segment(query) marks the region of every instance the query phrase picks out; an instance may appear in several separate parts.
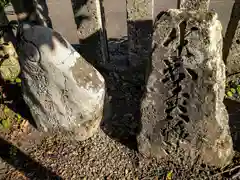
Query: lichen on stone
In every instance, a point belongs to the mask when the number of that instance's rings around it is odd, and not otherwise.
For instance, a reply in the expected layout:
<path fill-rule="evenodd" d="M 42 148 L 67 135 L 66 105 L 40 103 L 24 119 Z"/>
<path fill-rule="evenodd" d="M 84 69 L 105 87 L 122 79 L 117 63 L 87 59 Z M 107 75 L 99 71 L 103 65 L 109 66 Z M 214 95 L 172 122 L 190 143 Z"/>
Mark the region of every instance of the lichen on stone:
<path fill-rule="evenodd" d="M 12 43 L 10 42 L 2 42 L 0 45 L 0 74 L 2 79 L 6 81 L 13 81 L 19 76 L 20 72 L 20 67 L 18 59 L 18 56 Z"/>

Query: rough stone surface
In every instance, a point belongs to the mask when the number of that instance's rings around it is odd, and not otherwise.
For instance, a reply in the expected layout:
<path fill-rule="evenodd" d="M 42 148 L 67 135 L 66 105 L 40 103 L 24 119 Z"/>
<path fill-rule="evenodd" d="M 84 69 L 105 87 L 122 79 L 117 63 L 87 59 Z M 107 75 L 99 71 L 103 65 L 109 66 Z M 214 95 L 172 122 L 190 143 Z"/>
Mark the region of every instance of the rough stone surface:
<path fill-rule="evenodd" d="M 128 0 L 126 1 L 127 9 L 127 21 L 128 31 L 129 53 L 129 62 L 131 66 L 136 67 L 139 65 L 144 64 L 149 58 L 149 53 L 151 50 L 151 36 L 152 32 L 153 16 L 153 10 L 154 2 L 150 0 Z"/>
<path fill-rule="evenodd" d="M 208 10 L 209 5 L 210 1 L 211 0 L 181 0 L 180 7 L 182 9 L 197 10 Z"/>
<path fill-rule="evenodd" d="M 32 114 L 36 122 L 37 126 L 41 128 L 45 131 L 53 131 L 62 130 L 73 136 L 78 140 L 83 140 L 93 135 L 98 128 L 102 117 L 103 108 L 105 93 L 105 83 L 103 78 L 97 70 L 83 59 L 63 37 L 58 32 L 54 31 L 49 28 L 40 26 L 31 26 L 25 23 L 19 32 L 20 36 L 20 47 L 19 51 L 20 62 L 22 70 L 23 93 L 24 99 L 30 108 Z"/>
<path fill-rule="evenodd" d="M 146 95 L 142 102 L 142 129 L 138 139 L 139 151 L 148 156 L 164 157 L 169 154 L 175 154 L 177 158 L 179 153 L 191 157 L 193 162 L 197 159 L 216 166 L 222 166 L 229 163 L 233 154 L 232 145 L 232 140 L 229 132 L 228 121 L 228 116 L 223 102 L 225 87 L 225 66 L 222 60 L 222 47 L 221 24 L 217 19 L 217 15 L 212 12 L 204 13 L 193 11 L 189 12 L 184 10 L 169 10 L 162 15 L 156 22 L 153 38 L 152 70 L 148 79 Z"/>

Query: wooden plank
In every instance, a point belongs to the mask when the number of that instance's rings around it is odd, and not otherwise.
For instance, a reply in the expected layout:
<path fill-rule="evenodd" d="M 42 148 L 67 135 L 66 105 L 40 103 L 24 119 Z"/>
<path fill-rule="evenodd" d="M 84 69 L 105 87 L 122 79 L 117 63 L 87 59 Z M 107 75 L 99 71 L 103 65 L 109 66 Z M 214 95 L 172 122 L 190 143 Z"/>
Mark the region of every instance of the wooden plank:
<path fill-rule="evenodd" d="M 74 44 L 79 42 L 77 34 L 77 28 L 76 24 L 74 20 L 74 16 L 72 8 L 71 1 L 69 0 L 48 0 L 47 3 L 49 11 L 49 15 L 52 21 L 53 27 L 56 31 L 60 32 L 70 43 Z"/>

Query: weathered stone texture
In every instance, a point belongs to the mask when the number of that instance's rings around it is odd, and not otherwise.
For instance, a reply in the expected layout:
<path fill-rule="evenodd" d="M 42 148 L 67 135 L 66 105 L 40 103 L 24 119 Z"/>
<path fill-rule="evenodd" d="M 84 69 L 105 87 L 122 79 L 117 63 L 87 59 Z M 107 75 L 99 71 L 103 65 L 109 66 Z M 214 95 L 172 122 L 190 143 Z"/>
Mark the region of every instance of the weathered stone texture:
<path fill-rule="evenodd" d="M 209 4 L 210 4 L 210 0 L 181 0 L 180 7 L 182 9 L 197 10 L 208 10 Z"/>
<path fill-rule="evenodd" d="M 23 34 L 20 38 L 20 47 L 19 51 L 20 55 L 20 62 L 22 70 L 22 85 L 24 98 L 30 109 L 36 124 L 45 131 L 64 131 L 74 136 L 75 139 L 79 140 L 83 140 L 91 137 L 98 128 L 102 117 L 105 92 L 105 83 L 103 78 L 100 73 L 80 56 L 66 40 L 58 33 L 48 28 L 40 26 L 30 26 L 26 23 L 22 29 Z"/>
<path fill-rule="evenodd" d="M 148 156 L 155 156 L 160 158 L 170 154 L 175 155 L 179 153 L 189 156 L 194 160 L 199 156 L 204 162 L 218 166 L 226 165 L 231 159 L 233 151 L 232 148 L 232 140 L 229 132 L 228 121 L 228 116 L 223 102 L 225 87 L 225 66 L 222 60 L 222 47 L 221 24 L 217 19 L 217 15 L 211 12 L 207 13 L 182 10 L 169 10 L 162 15 L 156 22 L 153 38 L 152 70 L 148 79 L 146 95 L 142 102 L 142 130 L 138 137 L 139 151 Z"/>
<path fill-rule="evenodd" d="M 98 31 L 100 27 L 99 24 L 99 17 L 100 19 L 98 12 L 99 14 L 97 7 L 96 2 L 92 0 L 86 1 L 86 3 L 81 1 L 73 0 L 74 8 L 75 19 L 78 29 L 78 36 L 80 39 L 85 39 L 93 34 L 97 31 Z"/>

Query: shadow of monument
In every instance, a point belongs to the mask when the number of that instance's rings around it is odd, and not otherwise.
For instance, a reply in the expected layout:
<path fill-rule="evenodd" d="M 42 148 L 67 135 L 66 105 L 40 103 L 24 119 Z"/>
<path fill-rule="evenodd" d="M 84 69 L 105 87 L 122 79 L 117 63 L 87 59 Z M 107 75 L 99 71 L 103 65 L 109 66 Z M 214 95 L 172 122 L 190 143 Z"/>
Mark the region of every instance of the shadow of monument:
<path fill-rule="evenodd" d="M 25 176 L 30 179 L 37 179 L 41 180 L 46 179 L 57 180 L 61 180 L 62 178 L 55 173 L 42 166 L 42 165 L 38 163 L 32 159 L 27 155 L 15 146 L 1 138 L 0 139 L 0 150 L 1 148 L 0 154 L 0 158 L 7 162 L 7 163 L 11 165 L 17 170 L 24 173 Z M 15 155 L 11 154 L 14 148 Z"/>

